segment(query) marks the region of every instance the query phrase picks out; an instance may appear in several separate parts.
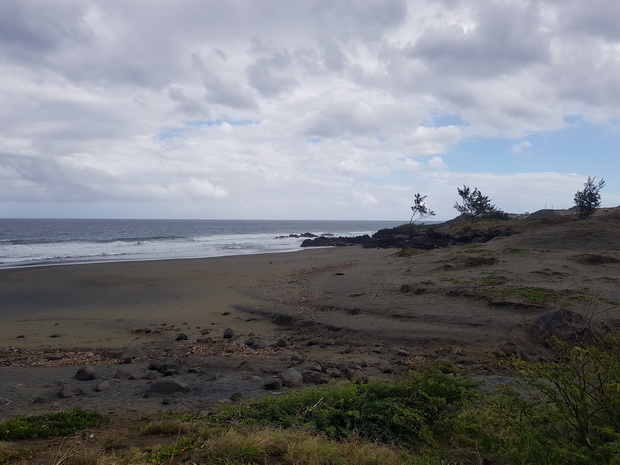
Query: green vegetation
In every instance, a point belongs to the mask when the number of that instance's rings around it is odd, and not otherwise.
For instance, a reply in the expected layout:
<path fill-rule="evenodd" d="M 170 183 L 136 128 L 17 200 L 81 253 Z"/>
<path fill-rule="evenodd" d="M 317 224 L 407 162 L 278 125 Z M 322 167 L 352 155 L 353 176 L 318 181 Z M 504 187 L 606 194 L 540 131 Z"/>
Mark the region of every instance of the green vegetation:
<path fill-rule="evenodd" d="M 415 223 L 415 221 L 431 216 L 435 216 L 435 212 L 426 206 L 425 202 L 426 196 L 422 196 L 418 193 L 416 193 L 414 199 L 414 206 L 411 207 L 412 213 L 410 224 Z M 414 221 L 414 216 L 420 216 L 415 220 Z"/>
<path fill-rule="evenodd" d="M 602 254 L 596 254 L 591 253 L 587 254 L 580 254 L 574 255 L 569 258 L 580 263 L 585 264 L 591 265 L 612 264 L 618 263 L 620 261 L 615 258 L 611 256 Z"/>
<path fill-rule="evenodd" d="M 217 415 L 219 423 L 238 422 L 245 424 L 271 425 L 276 424 L 282 427 L 300 427 L 311 428 L 324 434 L 329 438 L 338 440 L 358 438 L 416 447 L 422 445 L 431 438 L 437 438 L 444 434 L 445 423 L 469 400 L 476 396 L 475 383 L 464 378 L 452 378 L 429 372 L 412 374 L 399 381 L 378 380 L 364 384 L 349 383 L 320 389 L 309 389 L 284 396 L 269 398 L 245 405 L 241 409 L 237 406 L 224 407 Z"/>
<path fill-rule="evenodd" d="M 457 191 L 462 200 L 462 204 L 455 203 L 454 208 L 461 214 L 473 218 L 480 218 L 505 220 L 509 219 L 509 215 L 492 205 L 488 196 L 483 196 L 480 191 L 476 188 L 472 191 L 469 187 L 464 185 L 463 188 L 457 188 Z"/>
<path fill-rule="evenodd" d="M 508 287 L 495 289 L 494 293 L 496 296 L 517 298 L 536 303 L 544 303 L 550 300 L 557 298 L 558 294 L 554 291 L 546 288 L 525 286 L 520 286 L 516 287 Z"/>
<path fill-rule="evenodd" d="M 601 201 L 600 190 L 605 186 L 605 182 L 602 178 L 599 183 L 595 184 L 595 178 L 588 176 L 587 182 L 584 185 L 584 191 L 577 191 L 574 197 L 574 202 L 578 209 L 579 213 L 579 220 L 586 219 L 592 216 L 598 207 L 600 207 Z"/>
<path fill-rule="evenodd" d="M 469 256 L 468 256 L 464 257 L 460 257 L 459 259 L 460 265 L 466 268 L 484 266 L 488 266 L 493 265 L 498 263 L 498 259 L 494 257 Z"/>
<path fill-rule="evenodd" d="M 0 423 L 0 440 L 11 441 L 26 439 L 42 438 L 71 435 L 80 430 L 97 426 L 102 422 L 102 418 L 100 414 L 83 410 L 79 407 L 67 412 L 60 412 L 34 416 L 12 419 Z"/>
<path fill-rule="evenodd" d="M 255 465 L 267 463 L 289 464 L 392 465 L 400 464 L 423 465 L 492 463 L 499 465 L 537 464 L 550 465 L 619 465 L 620 452 L 620 336 L 613 335 L 593 346 L 577 346 L 555 341 L 544 362 L 530 362 L 517 358 L 506 362 L 512 373 L 509 384 L 479 391 L 478 383 L 465 376 L 450 360 L 442 360 L 426 371 L 411 374 L 399 380 L 378 380 L 363 384 L 346 383 L 296 392 L 245 403 L 220 406 L 209 415 L 166 415 L 158 420 L 151 420 L 142 433 L 157 434 L 161 442 L 154 446 L 130 447 L 106 434 L 95 433 L 101 444 L 88 441 L 63 442 L 52 454 L 53 460 L 24 449 L 12 451 L 0 449 L 0 464 L 27 463 L 33 458 L 39 463 L 60 463 L 54 456 L 63 456 L 63 463 L 116 464 L 154 464 L 187 463 Z M 30 422 L 33 430 L 46 430 L 47 421 Z M 83 417 L 82 412 L 71 411 L 61 415 L 67 418 Z M 8 421 L 1 426 L 6 432 Z"/>
<path fill-rule="evenodd" d="M 420 251 L 419 249 L 415 248 L 406 248 L 399 251 L 395 254 L 398 257 L 405 258 L 410 257 L 419 253 Z"/>

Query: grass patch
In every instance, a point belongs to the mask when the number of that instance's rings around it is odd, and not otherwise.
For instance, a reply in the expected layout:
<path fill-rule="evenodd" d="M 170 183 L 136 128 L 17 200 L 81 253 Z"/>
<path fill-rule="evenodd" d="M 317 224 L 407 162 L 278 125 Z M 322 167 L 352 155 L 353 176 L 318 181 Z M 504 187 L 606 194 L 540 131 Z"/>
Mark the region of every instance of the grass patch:
<path fill-rule="evenodd" d="M 558 293 L 550 289 L 538 287 L 520 286 L 518 287 L 513 287 L 494 289 L 494 294 L 498 297 L 507 297 L 516 298 L 537 303 L 544 303 L 550 300 L 557 298 Z"/>
<path fill-rule="evenodd" d="M 608 255 L 600 254 L 593 254 L 580 254 L 569 257 L 570 259 L 578 262 L 583 264 L 592 265 L 611 264 L 620 263 L 617 259 Z"/>
<path fill-rule="evenodd" d="M 419 253 L 420 251 L 419 249 L 415 248 L 404 248 L 406 249 L 402 249 L 394 254 L 395 256 L 403 258 L 407 258 L 415 255 Z"/>
<path fill-rule="evenodd" d="M 509 254 L 517 254 L 524 253 L 529 252 L 527 251 L 529 250 L 520 248 L 512 247 L 507 247 L 503 249 L 503 252 Z"/>
<path fill-rule="evenodd" d="M 489 275 L 478 278 L 478 282 L 482 284 L 489 285 L 502 285 L 509 281 L 507 277 L 500 275 L 491 274 Z"/>
<path fill-rule="evenodd" d="M 462 267 L 468 268 L 484 266 L 489 266 L 494 265 L 498 263 L 498 259 L 494 257 L 466 256 L 468 257 L 462 257 L 458 259 Z"/>
<path fill-rule="evenodd" d="M 469 399 L 475 397 L 475 382 L 460 378 L 454 378 L 435 373 L 412 374 L 397 382 L 384 380 L 373 381 L 366 384 L 354 384 L 350 383 L 318 389 L 310 389 L 279 397 L 268 398 L 239 407 L 235 405 L 223 406 L 217 417 L 220 423 L 236 422 L 246 424 L 285 427 L 306 427 L 324 434 L 329 438 L 338 440 L 360 438 L 390 444 L 421 445 L 430 437 L 441 435 L 443 424 Z"/>
<path fill-rule="evenodd" d="M 45 438 L 56 436 L 66 436 L 71 435 L 80 430 L 98 426 L 102 423 L 102 418 L 100 414 L 86 411 L 78 407 L 70 411 L 18 418 L 5 421 L 0 423 L 0 440 L 9 441 L 28 439 Z"/>

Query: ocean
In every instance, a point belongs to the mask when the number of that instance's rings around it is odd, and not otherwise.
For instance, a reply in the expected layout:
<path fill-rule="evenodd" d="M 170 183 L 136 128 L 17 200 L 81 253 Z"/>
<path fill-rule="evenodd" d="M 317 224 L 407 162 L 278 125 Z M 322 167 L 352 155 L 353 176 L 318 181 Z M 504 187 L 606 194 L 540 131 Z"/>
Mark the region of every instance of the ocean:
<path fill-rule="evenodd" d="M 402 221 L 346 221 L 226 220 L 137 220 L 115 219 L 0 219 L 0 268 L 6 268 L 114 261 L 133 261 L 226 256 L 233 255 L 298 251 L 304 238 L 288 237 L 309 232 L 316 235 L 355 236 L 365 234 L 371 235 L 381 229 L 401 225 Z"/>

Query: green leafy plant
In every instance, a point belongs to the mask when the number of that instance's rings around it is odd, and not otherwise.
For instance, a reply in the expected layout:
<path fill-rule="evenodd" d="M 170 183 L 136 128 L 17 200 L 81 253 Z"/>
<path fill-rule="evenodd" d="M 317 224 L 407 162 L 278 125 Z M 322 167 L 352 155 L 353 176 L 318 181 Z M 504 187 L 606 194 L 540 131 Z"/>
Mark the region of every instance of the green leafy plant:
<path fill-rule="evenodd" d="M 12 419 L 0 423 L 0 440 L 10 441 L 26 439 L 43 438 L 55 436 L 65 436 L 73 434 L 77 431 L 87 428 L 100 425 L 102 421 L 101 415 L 95 412 L 88 412 L 78 407 L 70 411 L 53 413 Z"/>
<path fill-rule="evenodd" d="M 605 181 L 602 179 L 595 185 L 595 178 L 588 176 L 587 180 L 582 191 L 577 191 L 574 197 L 574 202 L 579 212 L 579 219 L 586 219 L 592 216 L 601 203 L 600 191 L 605 185 Z"/>
<path fill-rule="evenodd" d="M 383 380 L 374 381 L 366 384 L 355 384 L 351 383 L 320 389 L 305 390 L 282 397 L 270 398 L 248 404 L 242 411 L 236 406 L 226 407 L 217 415 L 222 422 L 237 421 L 253 424 L 276 425 L 283 427 L 299 426 L 310 427 L 336 439 L 359 437 L 387 443 L 395 443 L 412 445 L 421 444 L 430 437 L 440 434 L 443 421 L 452 416 L 468 400 L 476 395 L 474 387 L 478 384 L 470 380 L 449 377 L 435 373 L 412 374 L 398 382 Z"/>
<path fill-rule="evenodd" d="M 462 200 L 462 204 L 455 203 L 454 208 L 463 215 L 474 218 L 499 219 L 505 220 L 509 219 L 509 215 L 492 205 L 488 196 L 483 196 L 481 192 L 476 188 L 472 191 L 469 187 L 464 185 L 463 188 L 457 188 L 457 191 Z"/>

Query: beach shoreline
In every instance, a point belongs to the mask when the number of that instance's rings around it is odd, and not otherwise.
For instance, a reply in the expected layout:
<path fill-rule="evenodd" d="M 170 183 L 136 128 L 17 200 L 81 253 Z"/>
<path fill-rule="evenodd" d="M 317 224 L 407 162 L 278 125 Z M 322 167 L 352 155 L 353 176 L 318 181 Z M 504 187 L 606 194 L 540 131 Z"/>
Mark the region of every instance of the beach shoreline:
<path fill-rule="evenodd" d="M 620 321 L 617 271 L 620 246 L 615 222 L 603 219 L 595 227 L 587 221 L 540 225 L 523 233 L 496 238 L 488 242 L 426 250 L 365 249 L 360 246 L 307 249 L 298 252 L 136 262 L 122 262 L 0 270 L 0 378 L 0 416 L 8 417 L 80 406 L 122 416 L 126 411 L 151 412 L 164 408 L 180 411 L 203 411 L 215 402 L 278 392 L 283 388 L 282 377 L 285 370 L 295 369 L 305 385 L 399 375 L 439 361 L 449 362 L 459 371 L 488 377 L 505 375 L 505 358 L 516 355 L 538 357 L 545 347 L 529 330 L 538 318 L 560 308 L 615 324 Z M 178 381 L 180 392 L 153 393 L 154 386 L 167 381 Z M 76 372 L 87 367 L 93 376 L 83 381 Z"/>

